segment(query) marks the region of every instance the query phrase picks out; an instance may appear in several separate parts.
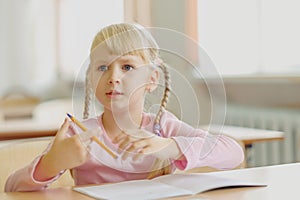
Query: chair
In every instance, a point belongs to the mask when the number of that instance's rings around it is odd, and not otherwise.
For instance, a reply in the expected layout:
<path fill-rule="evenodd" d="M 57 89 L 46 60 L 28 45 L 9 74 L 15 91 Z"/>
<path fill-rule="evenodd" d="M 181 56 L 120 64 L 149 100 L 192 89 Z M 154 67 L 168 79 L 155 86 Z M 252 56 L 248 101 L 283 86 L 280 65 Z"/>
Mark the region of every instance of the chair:
<path fill-rule="evenodd" d="M 3 192 L 4 190 L 5 183 L 9 175 L 13 173 L 15 170 L 19 169 L 33 161 L 34 158 L 44 151 L 51 140 L 51 137 L 42 137 L 44 138 L 25 139 L 1 141 L 0 144 L 0 163 L 1 161 L 0 170 L 0 192 Z M 69 171 L 65 171 L 67 172 L 50 186 L 51 187 L 66 186 L 70 186 L 75 185 Z"/>

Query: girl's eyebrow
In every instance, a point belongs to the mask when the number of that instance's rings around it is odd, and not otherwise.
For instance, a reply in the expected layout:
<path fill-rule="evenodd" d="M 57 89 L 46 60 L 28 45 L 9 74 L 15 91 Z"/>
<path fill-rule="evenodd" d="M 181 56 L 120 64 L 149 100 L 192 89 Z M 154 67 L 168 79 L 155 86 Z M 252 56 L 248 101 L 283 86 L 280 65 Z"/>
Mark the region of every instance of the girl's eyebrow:
<path fill-rule="evenodd" d="M 132 61 L 136 61 L 139 57 L 138 56 L 130 55 L 123 55 L 125 56 L 121 56 L 120 59 L 120 60 L 125 62 Z"/>
<path fill-rule="evenodd" d="M 93 60 L 92 63 L 94 65 L 104 64 L 108 64 L 116 60 L 119 60 L 121 62 L 133 62 L 138 61 L 138 58 L 140 57 L 133 55 L 122 55 L 124 56 L 117 57 L 113 60 L 108 61 L 108 60 L 101 58 Z"/>

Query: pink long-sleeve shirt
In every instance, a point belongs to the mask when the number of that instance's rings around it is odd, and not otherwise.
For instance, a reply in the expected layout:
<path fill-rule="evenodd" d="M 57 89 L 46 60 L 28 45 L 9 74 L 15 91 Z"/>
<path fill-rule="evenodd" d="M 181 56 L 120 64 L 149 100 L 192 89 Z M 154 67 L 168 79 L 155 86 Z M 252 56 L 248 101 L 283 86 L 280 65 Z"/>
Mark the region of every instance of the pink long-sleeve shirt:
<path fill-rule="evenodd" d="M 172 113 L 165 112 L 161 120 L 161 124 L 162 128 L 161 133 L 161 137 L 171 137 L 176 141 L 177 145 L 183 154 L 185 159 L 181 160 L 170 160 L 172 172 L 177 168 L 181 170 L 186 170 L 198 167 L 208 166 L 218 169 L 230 169 L 239 165 L 244 160 L 244 154 L 240 145 L 234 140 L 224 135 L 213 135 L 200 129 L 196 129 L 179 120 Z M 84 164 L 72 169 L 73 177 L 76 185 L 96 184 L 118 182 L 128 180 L 143 179 L 147 178 L 155 160 L 153 156 L 145 156 L 135 161 L 129 156 L 125 161 L 119 158 L 114 159 L 105 151 L 94 142 L 90 143 L 90 158 Z M 6 183 L 5 188 L 5 192 L 18 191 L 31 191 L 46 189 L 51 183 L 59 178 L 63 172 L 49 180 L 41 182 L 34 179 L 33 175 L 37 165 L 41 158 L 50 148 L 51 143 L 48 148 L 30 164 L 10 175 Z M 117 145 L 113 144 L 106 134 L 100 117 L 88 119 L 82 123 L 90 130 L 100 128 L 103 132 L 98 136 L 101 141 L 115 153 L 117 149 Z M 153 114 L 143 113 L 142 129 L 152 132 L 153 128 L 153 122 L 155 117 Z M 76 133 L 76 127 L 72 126 L 69 131 L 71 135 Z"/>

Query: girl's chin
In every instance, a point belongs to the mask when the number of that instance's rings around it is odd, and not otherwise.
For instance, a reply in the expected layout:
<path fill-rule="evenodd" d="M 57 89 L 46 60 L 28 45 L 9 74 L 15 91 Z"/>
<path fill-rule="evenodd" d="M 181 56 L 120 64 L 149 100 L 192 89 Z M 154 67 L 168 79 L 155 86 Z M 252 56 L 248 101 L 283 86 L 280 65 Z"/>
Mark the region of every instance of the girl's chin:
<path fill-rule="evenodd" d="M 128 112 L 129 110 L 129 106 L 127 105 L 128 106 L 115 105 L 111 105 L 107 107 L 106 108 L 106 109 L 114 113 L 119 113 Z"/>
<path fill-rule="evenodd" d="M 139 105 L 143 103 L 140 102 L 136 102 L 138 101 L 128 103 L 130 102 L 126 101 L 126 102 L 117 101 L 111 101 L 103 104 L 106 110 L 116 113 L 122 113 L 136 110 L 140 110 Z M 141 107 L 143 107 L 142 105 Z"/>

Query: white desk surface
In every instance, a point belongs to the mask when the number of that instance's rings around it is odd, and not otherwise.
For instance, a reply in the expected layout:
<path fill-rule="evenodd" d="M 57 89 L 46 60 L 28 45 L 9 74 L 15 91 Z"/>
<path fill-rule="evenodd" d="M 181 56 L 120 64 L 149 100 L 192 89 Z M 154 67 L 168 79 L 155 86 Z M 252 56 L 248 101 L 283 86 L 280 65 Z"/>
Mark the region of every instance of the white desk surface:
<path fill-rule="evenodd" d="M 227 171 L 219 172 L 210 172 L 210 174 L 214 174 L 218 176 L 223 177 L 238 179 L 246 181 L 261 182 L 266 183 L 267 187 L 250 187 L 228 188 L 219 189 L 206 192 L 192 196 L 186 196 L 174 198 L 168 198 L 174 200 L 246 200 L 271 200 L 294 199 L 299 199 L 300 195 L 299 190 L 300 164 L 300 163 L 291 163 L 293 164 L 278 165 L 265 167 L 251 168 Z M 32 200 L 51 199 L 78 200 L 91 200 L 92 198 L 76 192 L 70 187 L 61 187 L 63 188 L 49 189 L 39 192 L 24 192 L 4 193 L 0 193 L 0 200 L 19 200 L 28 199 Z"/>

